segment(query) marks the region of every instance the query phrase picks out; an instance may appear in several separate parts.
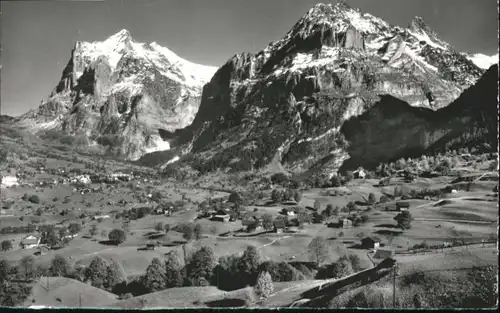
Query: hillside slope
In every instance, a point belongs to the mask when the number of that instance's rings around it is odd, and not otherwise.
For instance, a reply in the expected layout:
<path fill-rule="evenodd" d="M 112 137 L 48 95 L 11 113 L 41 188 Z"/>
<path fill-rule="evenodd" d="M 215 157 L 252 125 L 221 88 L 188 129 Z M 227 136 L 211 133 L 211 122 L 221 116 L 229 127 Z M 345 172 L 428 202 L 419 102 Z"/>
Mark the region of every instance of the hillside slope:
<path fill-rule="evenodd" d="M 97 308 L 103 305 L 115 302 L 118 297 L 113 294 L 87 284 L 71 279 L 63 277 L 41 277 L 34 286 L 31 293 L 28 297 L 25 304 L 27 306 L 36 305 L 34 306 L 69 308 L 89 307 Z"/>

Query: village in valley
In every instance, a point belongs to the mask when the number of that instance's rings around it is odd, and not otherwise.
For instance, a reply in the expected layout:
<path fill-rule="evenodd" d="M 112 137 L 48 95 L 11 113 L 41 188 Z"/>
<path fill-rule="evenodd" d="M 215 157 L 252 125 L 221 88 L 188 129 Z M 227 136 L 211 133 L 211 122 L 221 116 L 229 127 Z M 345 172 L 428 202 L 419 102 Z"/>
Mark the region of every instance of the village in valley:
<path fill-rule="evenodd" d="M 29 152 L 18 147 L 18 154 L 31 153 L 35 156 L 22 161 L 6 158 L 2 183 L 2 209 L 0 219 L 1 246 L 0 258 L 16 278 L 33 285 L 30 292 L 20 297 L 26 306 L 78 306 L 73 300 L 51 294 L 43 295 L 37 290 L 46 278 L 65 277 L 68 287 L 83 281 L 87 293 L 106 291 L 109 306 L 120 307 L 161 305 L 162 301 L 146 304 L 136 299 L 179 288 L 218 288 L 234 294 L 231 307 L 250 302 L 263 307 L 288 305 L 299 306 L 306 301 L 301 293 L 319 286 L 342 282 L 351 290 L 357 289 L 341 277 L 390 277 L 395 265 L 386 260 L 397 260 L 398 275 L 429 270 L 455 268 L 471 262 L 479 268 L 496 263 L 498 174 L 490 171 L 496 166 L 496 154 L 473 156 L 468 153 L 455 152 L 430 158 L 401 160 L 370 171 L 361 168 L 346 175 L 329 175 L 301 181 L 280 173 L 263 176 L 248 174 L 204 178 L 194 181 L 182 181 L 158 175 L 149 168 L 127 165 L 111 159 L 99 162 L 69 150 L 61 153 L 58 159 L 51 155 L 42 157 L 37 151 L 44 151 L 44 144 Z M 274 283 L 273 292 L 265 298 L 249 296 L 248 280 L 228 286 L 215 277 L 231 280 L 238 276 L 238 260 L 253 253 L 258 255 L 257 271 L 263 266 L 271 272 Z M 158 260 L 166 260 L 167 268 L 174 266 L 179 276 L 176 281 L 158 285 L 152 268 Z M 102 283 L 96 282 L 91 273 L 100 262 L 116 268 L 115 284 L 106 283 L 106 274 Z M 193 274 L 193 262 L 207 253 L 213 261 L 210 274 Z M 192 306 L 206 306 L 225 299 L 199 291 Z M 296 292 L 280 291 L 279 283 L 302 281 Z M 432 170 L 423 171 L 421 166 L 432 168 L 430 161 L 438 165 Z M 179 295 L 175 303 L 187 300 Z M 231 273 L 231 266 L 236 266 L 236 273 Z"/>

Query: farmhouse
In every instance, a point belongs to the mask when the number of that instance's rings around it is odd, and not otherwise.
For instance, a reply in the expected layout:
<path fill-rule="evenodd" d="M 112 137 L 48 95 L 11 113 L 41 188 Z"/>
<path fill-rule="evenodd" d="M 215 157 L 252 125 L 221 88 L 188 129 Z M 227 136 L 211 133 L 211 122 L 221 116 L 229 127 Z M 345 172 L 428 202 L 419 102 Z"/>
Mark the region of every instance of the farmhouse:
<path fill-rule="evenodd" d="M 110 178 L 115 181 L 120 180 L 126 182 L 132 181 L 131 180 L 132 178 L 130 174 L 126 174 L 121 172 L 116 172 L 112 174 L 111 173 Z"/>
<path fill-rule="evenodd" d="M 262 228 L 262 219 L 252 214 L 247 214 L 242 220 L 242 225 L 247 227 L 247 231 L 257 230 L 258 229 Z"/>
<path fill-rule="evenodd" d="M 351 228 L 353 224 L 351 220 L 347 218 L 344 218 L 342 221 L 342 227 L 345 228 Z"/>
<path fill-rule="evenodd" d="M 50 250 L 48 246 L 44 245 L 39 245 L 38 248 L 37 252 L 34 253 L 35 255 L 40 256 L 44 255 Z"/>
<path fill-rule="evenodd" d="M 159 206 L 154 210 L 154 214 L 159 215 L 163 215 L 170 216 L 172 210 L 167 207 L 163 206 Z"/>
<path fill-rule="evenodd" d="M 101 220 L 110 218 L 110 216 L 108 215 L 97 215 L 99 216 L 95 216 L 94 215 L 93 220 Z"/>
<path fill-rule="evenodd" d="M 216 221 L 229 222 L 230 220 L 230 215 L 228 214 L 219 214 L 224 212 L 217 212 L 217 214 L 213 215 L 212 220 Z"/>
<path fill-rule="evenodd" d="M 380 248 L 376 250 L 374 257 L 376 259 L 381 259 L 394 258 L 395 252 L 394 250 L 390 249 L 380 249 Z"/>
<path fill-rule="evenodd" d="M 5 177 L 1 177 L 1 187 L 4 188 L 8 188 L 12 187 L 17 186 L 19 185 L 18 180 L 16 176 L 3 176 Z"/>
<path fill-rule="evenodd" d="M 359 179 L 365 179 L 366 175 L 366 173 L 363 169 L 359 169 L 353 172 L 354 178 Z"/>
<path fill-rule="evenodd" d="M 379 248 L 380 244 L 380 240 L 378 238 L 366 237 L 361 240 L 362 247 L 368 249 L 374 249 Z"/>
<path fill-rule="evenodd" d="M 28 235 L 22 239 L 20 244 L 22 249 L 29 249 L 33 248 L 38 247 L 40 243 L 41 237 L 40 237 L 33 235 Z"/>
<path fill-rule="evenodd" d="M 292 217 L 296 216 L 299 210 L 297 209 L 299 208 L 284 208 L 283 211 L 287 216 L 291 216 Z"/>
<path fill-rule="evenodd" d="M 410 206 L 409 202 L 405 202 L 407 201 L 403 202 L 398 202 L 396 203 L 396 207 L 398 211 L 408 211 L 410 207 Z"/>
<path fill-rule="evenodd" d="M 80 184 L 87 185 L 91 183 L 91 180 L 89 175 L 81 175 L 74 177 L 71 181 L 72 183 L 76 183 Z"/>
<path fill-rule="evenodd" d="M 147 243 L 146 246 L 146 250 L 154 250 L 156 249 L 156 245 L 153 243 Z"/>

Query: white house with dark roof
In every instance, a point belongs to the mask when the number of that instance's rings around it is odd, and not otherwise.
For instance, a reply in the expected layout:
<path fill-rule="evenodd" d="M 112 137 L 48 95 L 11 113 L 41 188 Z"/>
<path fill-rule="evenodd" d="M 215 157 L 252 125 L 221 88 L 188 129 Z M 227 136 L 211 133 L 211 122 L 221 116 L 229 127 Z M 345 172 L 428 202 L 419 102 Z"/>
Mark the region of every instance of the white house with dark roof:
<path fill-rule="evenodd" d="M 28 235 L 22 239 L 20 244 L 21 248 L 25 249 L 29 249 L 38 247 L 40 243 L 41 237 L 34 235 Z"/>

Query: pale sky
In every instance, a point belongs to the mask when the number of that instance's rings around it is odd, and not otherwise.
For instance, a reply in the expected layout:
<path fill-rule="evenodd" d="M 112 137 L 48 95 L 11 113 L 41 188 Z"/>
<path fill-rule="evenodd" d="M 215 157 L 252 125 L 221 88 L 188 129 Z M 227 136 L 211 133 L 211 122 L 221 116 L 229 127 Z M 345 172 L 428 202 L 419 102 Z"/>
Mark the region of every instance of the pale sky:
<path fill-rule="evenodd" d="M 38 106 L 42 97 L 46 98 L 57 84 L 68 61 L 75 41 L 96 41 L 103 40 L 122 29 L 128 29 L 136 42 L 155 42 L 168 48 L 187 60 L 202 64 L 219 66 L 235 54 L 241 52 L 256 52 L 264 48 L 269 42 L 280 39 L 295 23 L 304 14 L 319 1 L 311 0 L 146 0 L 68 1 L 2 1 L 0 2 L 2 14 L 1 27 L 1 114 L 18 115 Z M 350 6 L 379 17 L 392 24 L 407 26 L 414 16 L 421 16 L 440 37 L 454 46 L 458 51 L 491 55 L 497 53 L 498 35 L 497 0 L 348 0 Z"/>

